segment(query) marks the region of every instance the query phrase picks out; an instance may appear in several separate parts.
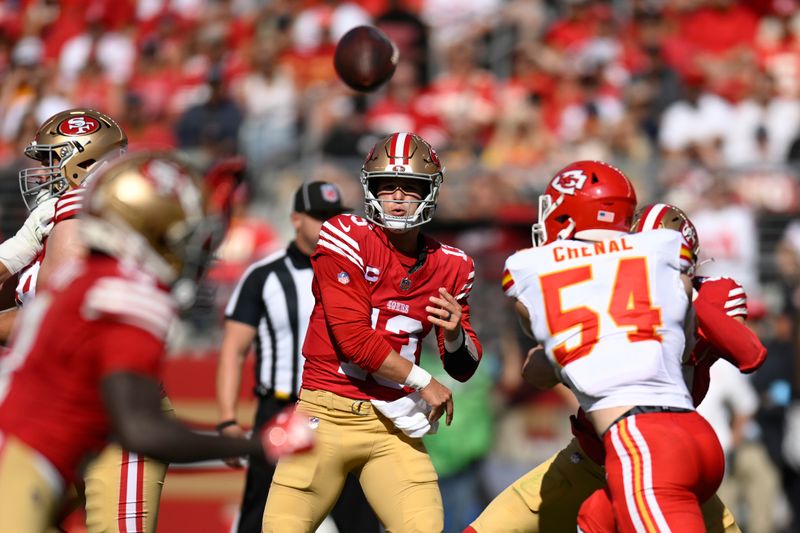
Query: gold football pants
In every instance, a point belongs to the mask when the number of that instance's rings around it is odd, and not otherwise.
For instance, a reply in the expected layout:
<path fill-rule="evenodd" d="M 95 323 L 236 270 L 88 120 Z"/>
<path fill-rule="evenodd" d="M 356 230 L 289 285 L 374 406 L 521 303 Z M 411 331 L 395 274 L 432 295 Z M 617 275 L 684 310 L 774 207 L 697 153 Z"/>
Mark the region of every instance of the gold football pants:
<path fill-rule="evenodd" d="M 88 466 L 84 474 L 86 522 L 88 533 L 154 533 L 156 529 L 160 500 L 168 465 L 147 457 L 124 450 L 117 444 L 109 444 Z M 174 417 L 174 411 L 168 398 L 164 397 L 162 401 L 162 409 L 167 416 Z"/>
<path fill-rule="evenodd" d="M 421 440 L 408 437 L 395 427 L 391 421 L 374 411 L 370 403 L 345 398 L 326 391 L 313 391 L 303 389 L 297 407 L 309 417 L 309 425 L 315 429 L 315 445 L 312 451 L 282 458 L 278 463 L 269 492 L 263 520 L 263 533 L 292 533 L 313 532 L 331 510 L 339 496 L 348 473 L 352 472 L 359 481 L 368 501 L 388 533 L 440 533 L 443 528 L 443 508 L 435 471 Z"/>
<path fill-rule="evenodd" d="M 51 527 L 55 521 L 64 490 L 64 481 L 49 461 L 23 443 L 12 436 L 4 436 L 0 432 L 0 532 L 42 533 L 52 531 Z"/>

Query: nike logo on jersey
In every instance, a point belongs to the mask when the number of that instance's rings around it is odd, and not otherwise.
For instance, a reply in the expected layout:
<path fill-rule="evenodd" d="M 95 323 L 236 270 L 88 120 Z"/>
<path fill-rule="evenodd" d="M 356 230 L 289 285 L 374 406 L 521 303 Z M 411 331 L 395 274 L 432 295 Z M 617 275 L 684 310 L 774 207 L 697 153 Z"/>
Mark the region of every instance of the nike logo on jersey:
<path fill-rule="evenodd" d="M 346 232 L 349 232 L 352 226 L 344 224 L 340 219 L 339 223 L 340 227 Z"/>

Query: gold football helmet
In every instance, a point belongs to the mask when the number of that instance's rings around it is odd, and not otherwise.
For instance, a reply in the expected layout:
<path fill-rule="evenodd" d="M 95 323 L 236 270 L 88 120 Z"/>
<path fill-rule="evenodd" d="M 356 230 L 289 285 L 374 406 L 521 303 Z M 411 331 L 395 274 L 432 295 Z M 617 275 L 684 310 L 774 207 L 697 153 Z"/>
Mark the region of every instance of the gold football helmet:
<path fill-rule="evenodd" d="M 365 197 L 365 217 L 377 225 L 396 230 L 403 230 L 424 224 L 431 220 L 436 208 L 436 203 L 443 176 L 444 169 L 440 162 L 436 153 L 429 143 L 414 133 L 399 132 L 378 141 L 370 151 L 363 164 L 360 175 Z M 377 198 L 377 181 L 387 177 L 397 177 L 418 179 L 427 182 L 429 192 L 420 200 L 412 202 L 418 204 L 412 214 L 406 217 L 391 216 L 383 210 L 383 201 Z"/>
<path fill-rule="evenodd" d="M 173 292 L 182 304 L 190 303 L 194 296 L 194 288 L 225 228 L 224 222 L 208 201 L 208 196 L 197 174 L 174 155 L 164 152 L 142 152 L 118 159 L 102 167 L 91 181 L 84 204 L 82 225 L 85 241 L 89 247 L 139 266 L 173 287 Z"/>
<path fill-rule="evenodd" d="M 698 233 L 694 225 L 685 213 L 679 208 L 671 204 L 655 203 L 646 206 L 637 211 L 634 216 L 631 228 L 631 232 L 635 233 L 662 228 L 675 230 L 682 234 L 683 244 L 681 251 L 681 267 L 685 274 L 693 275 L 696 268 L 700 249 Z"/>
<path fill-rule="evenodd" d="M 25 155 L 40 162 L 42 166 L 22 169 L 19 174 L 21 192 L 26 206 L 31 210 L 43 200 L 54 196 L 58 196 L 70 189 L 81 185 L 96 162 L 122 153 L 126 150 L 128 141 L 127 136 L 115 121 L 103 113 L 88 108 L 81 108 L 64 111 L 56 114 L 42 124 L 31 143 L 24 151 Z"/>

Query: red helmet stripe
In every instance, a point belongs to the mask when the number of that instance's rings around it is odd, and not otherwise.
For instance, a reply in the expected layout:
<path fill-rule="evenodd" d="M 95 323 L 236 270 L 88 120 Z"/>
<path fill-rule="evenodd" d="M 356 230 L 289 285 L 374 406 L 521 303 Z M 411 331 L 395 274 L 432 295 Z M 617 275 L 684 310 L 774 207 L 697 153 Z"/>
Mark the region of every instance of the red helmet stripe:
<path fill-rule="evenodd" d="M 646 212 L 643 216 L 643 221 L 639 230 L 642 231 L 657 229 L 660 225 L 669 208 L 670 207 L 664 204 L 657 203 L 647 208 Z"/>

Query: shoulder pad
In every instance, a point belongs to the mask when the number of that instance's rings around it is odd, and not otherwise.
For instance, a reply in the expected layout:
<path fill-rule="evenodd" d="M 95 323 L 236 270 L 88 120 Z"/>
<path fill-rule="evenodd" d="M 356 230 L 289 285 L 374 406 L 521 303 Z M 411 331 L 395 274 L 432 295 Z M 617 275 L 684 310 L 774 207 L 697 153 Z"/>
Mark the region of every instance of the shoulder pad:
<path fill-rule="evenodd" d="M 87 291 L 81 310 L 81 316 L 87 320 L 107 319 L 139 327 L 159 339 L 165 338 L 176 312 L 175 305 L 170 295 L 153 285 L 144 284 L 139 280 L 133 280 L 122 277 L 105 277 L 97 280 Z"/>
<path fill-rule="evenodd" d="M 362 272 L 364 271 L 363 246 L 364 241 L 369 232 L 373 231 L 373 227 L 366 219 L 353 215 L 339 215 L 324 222 L 320 232 L 317 248 L 317 252 L 333 254 L 345 258 L 357 266 Z"/>
<path fill-rule="evenodd" d="M 54 223 L 56 224 L 62 221 L 71 219 L 76 217 L 82 208 L 85 189 L 79 188 L 70 190 L 63 194 L 56 202 L 54 218 Z"/>

